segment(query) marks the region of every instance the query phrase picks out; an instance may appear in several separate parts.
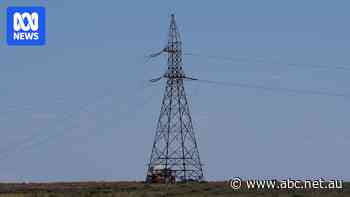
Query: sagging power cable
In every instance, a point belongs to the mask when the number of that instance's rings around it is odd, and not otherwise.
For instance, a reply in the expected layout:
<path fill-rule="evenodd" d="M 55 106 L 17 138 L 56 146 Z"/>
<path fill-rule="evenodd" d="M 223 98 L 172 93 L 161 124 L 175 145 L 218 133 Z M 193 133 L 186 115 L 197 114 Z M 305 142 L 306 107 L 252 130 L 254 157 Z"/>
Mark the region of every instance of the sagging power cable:
<path fill-rule="evenodd" d="M 20 141 L 19 141 L 12 145 L 0 150 L 0 161 L 4 160 L 12 156 L 17 153 L 32 149 L 39 146 L 47 143 L 51 141 L 56 140 L 72 132 L 76 129 L 79 128 L 81 123 L 79 122 L 70 122 L 73 124 L 69 126 L 62 126 L 62 124 L 57 123 L 57 128 L 50 130 L 53 132 L 47 133 L 36 133 Z M 87 105 L 81 105 L 79 111 L 80 116 L 84 115 L 88 115 L 94 112 L 91 112 L 91 108 L 96 107 L 100 103 L 104 103 L 105 100 L 113 95 L 114 91 L 111 91 L 107 93 L 109 94 L 105 94 L 95 102 Z M 141 103 L 137 103 L 136 105 L 132 105 L 133 110 L 128 111 L 128 113 L 132 113 L 136 112 L 137 113 L 136 109 L 142 109 L 154 98 L 154 94 L 151 94 L 151 96 Z M 74 112 L 69 114 L 64 114 L 63 120 L 72 120 L 76 119 Z M 143 84 L 142 86 L 138 87 L 136 92 L 142 91 L 148 87 Z M 128 116 L 124 115 L 122 121 Z"/>
<path fill-rule="evenodd" d="M 350 71 L 350 66 L 340 65 L 336 65 L 316 64 L 312 64 L 296 63 L 277 61 L 263 59 L 259 59 L 246 57 L 232 57 L 226 56 L 206 55 L 198 53 L 185 53 L 182 55 L 189 56 L 198 57 L 222 61 L 236 62 L 234 63 L 241 62 L 254 62 L 260 64 L 264 63 L 265 64 L 274 64 L 283 65 L 291 67 L 303 68 L 316 69 L 325 69 L 330 70 L 334 69 L 335 70 Z"/>
<path fill-rule="evenodd" d="M 333 97 L 341 97 L 345 98 L 349 97 L 349 94 L 343 93 L 328 92 L 324 91 L 312 90 L 292 89 L 292 88 L 272 87 L 265 86 L 261 85 L 242 83 L 236 82 L 213 81 L 213 80 L 192 79 L 191 79 L 187 81 L 194 81 L 199 82 L 216 85 L 226 86 L 242 88 L 253 89 L 257 89 L 265 91 L 281 92 L 288 93 L 300 94 L 309 95 L 328 96 Z"/>

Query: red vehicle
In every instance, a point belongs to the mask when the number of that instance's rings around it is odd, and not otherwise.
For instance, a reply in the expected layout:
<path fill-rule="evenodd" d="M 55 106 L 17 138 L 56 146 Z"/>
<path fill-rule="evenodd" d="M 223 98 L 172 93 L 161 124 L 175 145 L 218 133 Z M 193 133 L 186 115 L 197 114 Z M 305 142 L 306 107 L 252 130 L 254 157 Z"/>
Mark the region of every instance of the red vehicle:
<path fill-rule="evenodd" d="M 150 173 L 147 176 L 146 182 L 149 183 L 160 183 L 167 184 L 169 183 L 174 184 L 175 182 L 175 172 L 170 169 L 171 168 L 166 168 L 161 165 L 156 165 L 158 166 L 151 167 Z"/>

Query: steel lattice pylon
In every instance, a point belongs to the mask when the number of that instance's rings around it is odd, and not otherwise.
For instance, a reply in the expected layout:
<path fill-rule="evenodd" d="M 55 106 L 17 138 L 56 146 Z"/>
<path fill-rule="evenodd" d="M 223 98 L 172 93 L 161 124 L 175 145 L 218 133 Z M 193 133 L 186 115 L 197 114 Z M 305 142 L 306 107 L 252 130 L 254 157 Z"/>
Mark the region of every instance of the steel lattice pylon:
<path fill-rule="evenodd" d="M 168 54 L 167 64 L 168 68 L 163 76 L 166 80 L 166 86 L 159 117 L 156 132 L 149 163 L 148 168 L 146 181 L 150 182 L 151 178 L 154 177 L 155 170 L 158 170 L 158 182 L 171 182 L 180 181 L 184 182 L 191 181 L 201 181 L 203 178 L 202 164 L 201 163 L 195 135 L 193 128 L 189 107 L 185 92 L 183 80 L 187 78 L 182 68 L 182 52 L 180 35 L 177 28 L 174 15 L 171 15 L 171 21 L 167 46 L 162 50 Z"/>

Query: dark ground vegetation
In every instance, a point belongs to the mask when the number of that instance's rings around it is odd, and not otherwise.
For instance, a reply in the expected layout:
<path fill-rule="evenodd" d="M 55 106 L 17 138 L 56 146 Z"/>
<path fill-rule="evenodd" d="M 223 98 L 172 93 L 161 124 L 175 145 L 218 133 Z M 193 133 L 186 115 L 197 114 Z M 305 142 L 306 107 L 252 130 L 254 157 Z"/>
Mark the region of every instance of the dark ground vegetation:
<path fill-rule="evenodd" d="M 169 196 L 178 197 L 182 196 L 195 197 L 215 196 L 216 197 L 232 196 L 239 197 L 307 197 L 350 197 L 350 183 L 343 184 L 344 188 L 341 190 L 334 190 L 330 191 L 322 190 L 311 190 L 285 191 L 269 190 L 249 191 L 245 189 L 237 191 L 232 190 L 227 182 L 190 183 L 186 184 L 177 184 L 173 185 L 155 184 L 150 185 L 139 182 L 76 182 L 72 183 L 0 183 L 0 197 L 154 197 Z"/>

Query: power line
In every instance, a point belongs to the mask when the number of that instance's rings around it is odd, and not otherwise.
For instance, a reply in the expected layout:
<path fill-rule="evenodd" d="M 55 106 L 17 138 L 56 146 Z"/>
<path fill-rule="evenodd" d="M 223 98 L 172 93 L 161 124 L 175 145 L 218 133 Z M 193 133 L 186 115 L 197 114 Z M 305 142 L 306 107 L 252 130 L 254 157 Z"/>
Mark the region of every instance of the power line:
<path fill-rule="evenodd" d="M 209 84 L 226 86 L 242 88 L 253 89 L 257 89 L 267 91 L 290 93 L 298 94 L 311 95 L 323 96 L 338 97 L 348 98 L 349 95 L 344 93 L 324 92 L 325 91 L 311 90 L 305 90 L 288 88 L 276 87 L 271 87 L 253 84 L 240 83 L 236 82 L 226 82 L 220 81 L 206 80 L 196 79 L 194 80 L 188 80 L 191 81 L 195 81 Z"/>
<path fill-rule="evenodd" d="M 46 138 L 45 142 L 54 137 L 56 138 L 62 135 L 68 131 L 72 130 L 72 128 L 68 128 L 62 127 L 62 130 L 59 129 L 59 132 L 51 132 L 47 135 L 37 135 L 38 132 L 24 139 L 19 142 L 17 142 L 17 145 L 11 146 L 5 150 L 0 151 L 0 160 L 3 160 L 7 158 L 12 154 L 21 151 L 26 150 L 27 147 L 32 147 L 39 142 L 43 141 L 43 136 L 45 140 Z M 88 104 L 90 105 L 82 105 L 78 108 L 81 108 L 80 113 L 88 113 L 89 109 L 92 105 L 93 104 Z M 70 119 L 69 120 L 74 118 L 73 115 L 75 114 L 66 114 L 63 116 L 63 120 L 68 119 Z M 103 95 L 102 99 L 98 99 L 98 102 L 104 100 L 109 96 L 107 95 Z"/>
<path fill-rule="evenodd" d="M 79 121 L 78 123 L 71 125 L 73 126 L 60 127 L 57 131 L 52 133 L 52 132 L 47 135 L 32 135 L 16 143 L 16 145 L 9 146 L 4 150 L 0 151 L 0 161 L 6 159 L 14 154 L 18 152 L 22 152 L 26 150 L 35 148 L 36 147 L 46 143 L 63 136 L 67 134 L 73 130 L 79 128 L 80 124 Z M 101 99 L 97 99 L 99 100 L 93 104 L 83 105 L 81 107 L 80 114 L 88 114 L 92 106 L 96 106 L 99 102 L 104 101 L 106 98 L 111 97 L 111 92 L 108 94 L 103 95 Z M 151 96 L 147 97 L 146 100 L 136 104 L 132 106 L 140 109 L 144 108 L 154 97 L 154 94 L 151 94 Z M 152 86 L 149 84 L 145 85 L 143 80 L 142 85 L 136 89 L 138 93 L 140 89 L 147 89 L 145 88 Z M 62 119 L 74 119 L 73 114 L 68 114 Z M 124 114 L 123 119 L 127 118 L 128 117 Z M 128 113 L 132 112 L 129 109 Z"/>
<path fill-rule="evenodd" d="M 205 55 L 197 53 L 184 53 L 184 55 L 188 56 L 199 57 L 216 60 L 228 61 L 236 63 L 241 62 L 253 62 L 261 64 L 261 63 L 270 64 L 276 64 L 283 65 L 291 67 L 303 68 L 316 69 L 339 70 L 346 71 L 350 71 L 350 66 L 338 65 L 332 66 L 334 65 L 318 64 L 312 64 L 294 63 L 277 61 L 262 59 L 257 59 L 246 57 L 235 57 L 223 56 L 209 55 Z"/>
<path fill-rule="evenodd" d="M 266 91 L 283 92 L 287 92 L 297 94 L 303 94 L 323 96 L 342 97 L 347 98 L 349 95 L 345 93 L 328 92 L 315 90 L 305 90 L 289 88 L 275 87 L 270 87 L 261 85 L 253 84 L 248 84 L 236 82 L 228 82 L 220 81 L 206 80 L 190 78 L 186 77 L 187 81 L 195 81 L 200 82 L 217 85 L 221 85 L 235 87 L 253 89 L 258 89 Z M 285 65 L 289 66 L 306 68 L 321 69 L 336 69 L 341 70 L 350 71 L 350 67 L 325 65 L 307 64 L 285 63 Z M 224 60 L 234 62 L 240 62 L 249 61 L 250 58 L 219 56 L 209 55 L 204 55 L 197 53 L 183 53 L 183 55 L 210 58 L 211 59 Z M 162 53 L 160 52 L 149 56 L 150 59 L 158 56 Z M 158 81 L 163 77 L 160 77 L 149 80 L 153 83 Z M 254 60 L 260 63 L 267 63 L 266 61 L 262 60 Z"/>

